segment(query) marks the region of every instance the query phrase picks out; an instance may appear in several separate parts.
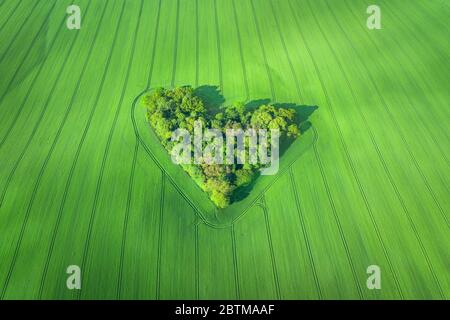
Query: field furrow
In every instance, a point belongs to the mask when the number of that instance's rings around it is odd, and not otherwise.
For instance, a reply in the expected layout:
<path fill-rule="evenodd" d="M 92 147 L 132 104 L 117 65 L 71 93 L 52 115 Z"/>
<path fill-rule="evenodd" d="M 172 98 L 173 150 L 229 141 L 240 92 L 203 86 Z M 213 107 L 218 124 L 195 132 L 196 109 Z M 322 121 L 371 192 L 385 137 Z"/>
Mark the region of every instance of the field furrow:
<path fill-rule="evenodd" d="M 0 299 L 449 299 L 450 291 L 449 261 L 450 163 L 449 89 L 450 55 L 448 18 L 450 7 L 444 0 L 405 1 L 249 0 L 0 0 Z M 243 190 L 242 197 L 225 210 L 218 209 L 188 175 L 172 164 L 156 141 L 150 141 L 138 98 L 149 88 L 193 86 L 212 115 L 225 105 L 240 101 L 252 109 L 271 102 L 297 111 L 303 135 L 282 153 L 280 171 L 273 177 L 261 177 Z M 381 30 L 367 28 L 368 5 L 377 5 L 381 11 Z M 68 30 L 69 5 L 80 6 L 81 29 Z M 70 290 L 68 284 L 70 265 L 81 269 L 81 290 Z M 370 265 L 381 268 L 381 290 L 372 290 L 368 284 Z M 235 176 L 228 172 L 220 177 L 233 184 Z"/>

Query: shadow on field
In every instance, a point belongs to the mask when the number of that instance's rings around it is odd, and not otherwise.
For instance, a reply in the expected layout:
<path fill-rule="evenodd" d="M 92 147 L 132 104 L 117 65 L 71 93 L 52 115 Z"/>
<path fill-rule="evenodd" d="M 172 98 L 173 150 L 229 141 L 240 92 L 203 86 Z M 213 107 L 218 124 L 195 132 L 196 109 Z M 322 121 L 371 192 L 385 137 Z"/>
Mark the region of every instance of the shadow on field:
<path fill-rule="evenodd" d="M 219 88 L 218 86 L 208 85 L 202 85 L 204 86 L 197 87 L 194 91 L 195 95 L 201 98 L 201 99 L 205 105 L 209 112 L 219 109 L 225 101 L 225 99 L 221 93 Z"/>
<path fill-rule="evenodd" d="M 303 134 L 311 128 L 311 122 L 307 119 L 319 108 L 316 106 L 299 105 L 292 103 L 273 103 L 274 106 L 280 108 L 293 108 L 296 112 L 296 122 L 299 127 L 301 134 Z M 252 191 L 260 175 L 259 173 L 248 186 L 244 186 L 237 189 L 231 202 L 238 202 L 246 198 Z M 246 104 L 249 110 L 253 110 L 259 107 L 259 106 L 267 104 L 271 102 L 270 99 L 261 99 L 257 100 L 253 100 Z M 289 148 L 294 141 L 290 139 L 282 139 L 280 145 L 280 151 L 279 156 L 281 161 L 283 155 Z"/>
<path fill-rule="evenodd" d="M 252 111 L 263 105 L 272 104 L 277 108 L 295 109 L 296 113 L 296 117 L 295 121 L 299 127 L 301 134 L 303 134 L 311 128 L 311 123 L 309 120 L 310 116 L 318 109 L 318 106 L 299 105 L 294 103 L 273 102 L 268 98 L 263 98 L 249 101 L 245 105 L 248 111 Z M 218 86 L 204 85 L 195 89 L 195 94 L 201 98 L 209 112 L 213 114 L 218 111 L 225 102 L 226 101 L 223 95 L 222 95 Z M 234 197 L 231 199 L 232 203 L 241 201 L 249 195 L 253 189 L 256 182 L 258 180 L 259 174 L 248 186 L 241 187 L 234 192 Z M 280 142 L 280 148 L 279 155 L 281 160 L 283 155 L 289 148 L 294 141 L 291 139 L 282 139 Z"/>
<path fill-rule="evenodd" d="M 269 104 L 270 103 L 270 99 L 259 99 L 257 100 L 253 100 L 249 102 L 246 103 L 246 108 L 251 111 L 252 111 L 263 105 Z"/>
<path fill-rule="evenodd" d="M 38 23 L 34 24 L 26 22 L 22 30 L 17 37 L 13 38 L 14 32 L 2 43 L 2 50 L 0 50 L 0 73 L 3 77 L 0 77 L 0 91 L 8 90 L 8 93 L 27 78 L 30 73 L 45 60 L 48 52 L 48 43 L 49 21 L 43 17 Z M 36 29 L 40 31 L 37 33 Z"/>

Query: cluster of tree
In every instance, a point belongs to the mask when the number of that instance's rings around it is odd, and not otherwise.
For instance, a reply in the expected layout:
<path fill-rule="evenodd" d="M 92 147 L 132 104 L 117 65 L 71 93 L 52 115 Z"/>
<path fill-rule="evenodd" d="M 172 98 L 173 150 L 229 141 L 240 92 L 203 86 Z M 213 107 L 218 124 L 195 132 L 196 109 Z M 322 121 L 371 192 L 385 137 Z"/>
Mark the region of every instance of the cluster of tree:
<path fill-rule="evenodd" d="M 280 139 L 294 139 L 301 134 L 295 120 L 295 109 L 278 108 L 270 104 L 260 106 L 254 110 L 249 111 L 243 103 L 236 103 L 223 107 L 219 110 L 206 110 L 204 102 L 196 95 L 194 89 L 188 86 L 171 89 L 159 88 L 144 96 L 143 102 L 147 109 L 147 118 L 151 126 L 165 148 L 170 152 L 175 142 L 171 141 L 172 133 L 177 129 L 185 129 L 192 135 L 194 131 L 194 124 L 199 121 L 203 124 L 203 128 L 219 129 L 223 134 L 228 129 L 240 129 L 244 130 L 253 129 L 279 129 Z M 193 163 L 181 165 L 184 169 L 204 191 L 208 193 L 211 199 L 218 208 L 226 208 L 231 202 L 235 191 L 250 184 L 255 178 L 264 164 L 260 163 L 228 164 L 220 164 Z M 208 141 L 202 143 L 207 146 Z"/>

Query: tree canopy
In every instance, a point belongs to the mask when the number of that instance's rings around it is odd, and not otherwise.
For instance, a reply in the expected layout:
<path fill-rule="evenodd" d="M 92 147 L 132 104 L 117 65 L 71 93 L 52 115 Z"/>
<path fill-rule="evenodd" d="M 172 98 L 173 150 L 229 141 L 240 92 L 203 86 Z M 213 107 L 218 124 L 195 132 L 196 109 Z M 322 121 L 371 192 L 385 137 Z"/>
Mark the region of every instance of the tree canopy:
<path fill-rule="evenodd" d="M 171 140 L 172 134 L 176 129 L 185 129 L 193 136 L 195 122 L 200 121 L 204 128 L 216 129 L 225 135 L 227 129 L 257 130 L 262 129 L 266 130 L 279 129 L 280 139 L 295 139 L 300 135 L 300 131 L 295 121 L 296 114 L 294 109 L 277 107 L 272 104 L 264 104 L 253 110 L 248 110 L 243 103 L 235 103 L 221 107 L 219 110 L 207 110 L 203 101 L 195 93 L 194 89 L 190 86 L 185 86 L 172 89 L 158 88 L 147 94 L 143 98 L 143 102 L 147 109 L 147 118 L 152 128 L 164 147 L 170 152 L 174 144 Z M 264 168 L 265 164 L 256 161 L 256 163 L 210 164 L 203 163 L 197 164 L 182 164 L 183 168 L 204 191 L 208 193 L 211 200 L 218 208 L 225 208 L 232 202 L 233 194 L 241 188 L 250 185 L 258 175 L 260 169 Z M 213 140 L 203 140 L 202 147 L 207 147 Z M 244 145 L 248 146 L 249 141 L 246 137 Z"/>

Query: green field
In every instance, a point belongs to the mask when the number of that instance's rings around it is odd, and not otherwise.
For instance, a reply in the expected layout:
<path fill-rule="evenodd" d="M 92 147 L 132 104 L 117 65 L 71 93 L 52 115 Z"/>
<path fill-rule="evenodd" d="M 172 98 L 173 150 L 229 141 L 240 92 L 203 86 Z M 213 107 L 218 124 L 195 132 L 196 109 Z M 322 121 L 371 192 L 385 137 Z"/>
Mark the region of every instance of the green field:
<path fill-rule="evenodd" d="M 0 0 L 0 299 L 450 299 L 449 215 L 450 211 L 450 81 L 449 6 L 446 1 L 286 0 Z M 172 164 L 161 164 L 141 140 L 132 121 L 133 100 L 147 88 L 170 86 L 219 86 L 227 101 L 264 99 L 318 107 L 309 117 L 314 142 L 245 204 L 233 207 L 229 223 L 212 223 L 203 215 L 205 194 L 187 189 L 170 172 Z M 82 9 L 82 30 L 66 29 L 66 7 L 74 3 Z M 366 26 L 368 5 L 378 4 L 382 12 L 382 30 L 369 30 Z M 69 290 L 66 286 L 68 265 L 79 265 L 82 273 L 82 290 Z M 382 290 L 368 290 L 366 268 L 371 265 L 381 266 Z"/>

